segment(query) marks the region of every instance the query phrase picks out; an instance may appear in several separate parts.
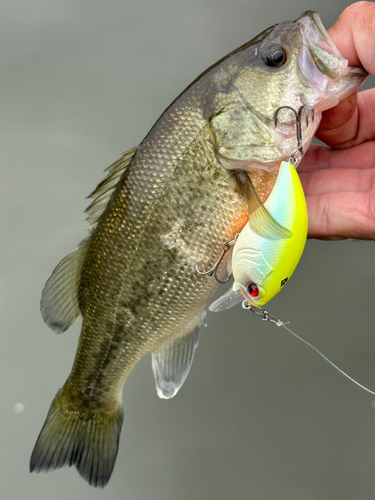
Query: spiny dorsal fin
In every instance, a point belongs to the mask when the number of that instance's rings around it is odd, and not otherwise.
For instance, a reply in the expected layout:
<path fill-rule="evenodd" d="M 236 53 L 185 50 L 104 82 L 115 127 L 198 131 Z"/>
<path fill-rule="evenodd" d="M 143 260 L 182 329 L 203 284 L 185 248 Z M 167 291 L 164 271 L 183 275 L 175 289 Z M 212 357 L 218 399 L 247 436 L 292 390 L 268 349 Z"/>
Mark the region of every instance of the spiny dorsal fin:
<path fill-rule="evenodd" d="M 88 214 L 87 219 L 91 226 L 90 231 L 92 230 L 105 210 L 110 199 L 121 177 L 130 164 L 132 159 L 136 153 L 137 148 L 133 148 L 125 153 L 122 157 L 106 169 L 108 172 L 107 176 L 100 182 L 96 188 L 88 197 L 89 198 L 94 199 L 85 212 Z"/>
<path fill-rule="evenodd" d="M 78 298 L 78 291 L 82 268 L 89 245 L 89 237 L 80 243 L 77 249 L 70 253 L 59 263 L 46 283 L 42 293 L 41 304 L 41 312 L 44 320 L 56 333 L 61 333 L 67 330 L 79 316 L 80 312 Z M 105 170 L 109 172 L 105 178 L 89 196 L 93 201 L 86 211 L 89 214 L 87 219 L 91 225 L 88 231 L 92 232 L 105 209 L 120 179 L 124 172 L 128 167 L 137 150 L 138 149 L 134 148 L 125 153 L 122 157 Z"/>

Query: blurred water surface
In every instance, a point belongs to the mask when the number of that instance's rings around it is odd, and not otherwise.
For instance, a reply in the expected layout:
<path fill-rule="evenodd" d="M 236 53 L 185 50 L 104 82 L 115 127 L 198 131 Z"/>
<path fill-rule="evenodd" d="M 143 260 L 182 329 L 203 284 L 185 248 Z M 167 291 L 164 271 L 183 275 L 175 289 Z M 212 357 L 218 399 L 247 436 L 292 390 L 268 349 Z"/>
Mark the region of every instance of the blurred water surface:
<path fill-rule="evenodd" d="M 57 337 L 43 322 L 38 311 L 41 291 L 55 264 L 83 238 L 87 225 L 82 214 L 88 202 L 84 198 L 102 178 L 102 171 L 124 151 L 139 143 L 166 106 L 201 72 L 218 59 L 274 23 L 298 17 L 305 9 L 317 10 L 328 28 L 348 4 L 342 0 L 330 1 L 287 0 L 280 2 L 253 0 L 141 0 L 137 2 L 86 0 L 15 0 L 1 5 L 0 28 L 1 57 L 0 128 L 1 160 L 0 205 L 0 310 L 2 331 L 0 357 L 0 462 L 1 498 L 12 500 L 125 499 L 132 500 L 244 499 L 269 500 L 367 500 L 375 498 L 375 399 L 341 376 L 313 352 L 284 331 L 262 321 L 238 307 L 220 314 L 210 314 L 187 382 L 174 400 L 162 401 L 156 397 L 149 356 L 138 365 L 125 385 L 124 400 L 125 417 L 119 454 L 113 477 L 104 491 L 91 489 L 72 468 L 39 475 L 27 473 L 29 456 L 54 394 L 69 373 L 78 340 L 79 322 L 66 333 Z M 269 305 L 273 314 L 291 322 L 291 327 L 361 382 L 375 389 L 374 242 L 309 242 L 299 267 L 286 289 Z"/>

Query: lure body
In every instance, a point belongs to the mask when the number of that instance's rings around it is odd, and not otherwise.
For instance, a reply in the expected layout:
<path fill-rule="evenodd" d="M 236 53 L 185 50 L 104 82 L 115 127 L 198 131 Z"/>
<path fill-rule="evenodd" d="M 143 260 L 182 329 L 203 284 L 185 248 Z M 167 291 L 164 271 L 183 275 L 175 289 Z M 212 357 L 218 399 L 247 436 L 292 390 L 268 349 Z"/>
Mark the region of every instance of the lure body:
<path fill-rule="evenodd" d="M 308 220 L 306 202 L 301 182 L 295 168 L 291 163 L 281 162 L 277 179 L 274 187 L 264 206 L 272 217 L 282 226 L 290 231 L 290 237 L 273 239 L 258 234 L 248 222 L 242 230 L 234 246 L 232 257 L 232 269 L 234 280 L 232 289 L 210 306 L 210 310 L 217 311 L 225 309 L 234 305 L 244 298 L 257 307 L 264 305 L 280 291 L 293 273 L 302 255 L 307 237 Z"/>

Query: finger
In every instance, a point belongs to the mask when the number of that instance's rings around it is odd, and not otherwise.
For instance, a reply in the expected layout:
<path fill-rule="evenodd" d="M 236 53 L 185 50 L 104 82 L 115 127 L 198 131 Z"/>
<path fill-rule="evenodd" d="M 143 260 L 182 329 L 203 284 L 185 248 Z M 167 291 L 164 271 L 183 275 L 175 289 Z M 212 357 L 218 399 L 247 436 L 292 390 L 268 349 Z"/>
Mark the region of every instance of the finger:
<path fill-rule="evenodd" d="M 322 115 L 322 119 L 319 127 L 321 131 L 329 131 L 337 128 L 351 120 L 355 112 L 357 107 L 358 95 L 357 91 L 351 95 L 344 99 L 336 106 L 325 111 Z"/>
<path fill-rule="evenodd" d="M 363 66 L 370 74 L 375 74 L 375 4 L 372 2 L 358 2 L 351 5 L 344 10 L 337 21 L 328 31 L 329 34 L 342 55 L 348 60 L 350 66 Z"/>
<path fill-rule="evenodd" d="M 306 198 L 309 217 L 309 222 L 308 237 L 312 238 L 327 239 L 343 239 L 347 238 L 366 239 L 375 239 L 375 214 L 374 205 L 375 195 L 370 191 L 357 193 L 327 193 L 320 195 L 309 196 Z"/>
<path fill-rule="evenodd" d="M 298 173 L 309 172 L 316 170 L 329 169 L 370 169 L 375 167 L 375 141 L 370 141 L 346 150 L 333 150 L 327 147 L 313 144 L 310 147 L 298 168 Z"/>
<path fill-rule="evenodd" d="M 337 106 L 323 113 L 322 121 L 317 132 L 316 136 L 332 148 L 348 148 L 375 138 L 375 113 L 371 110 L 375 110 L 375 88 L 358 93 L 358 99 L 356 93 L 345 99 Z"/>
<path fill-rule="evenodd" d="M 355 92 L 342 101 L 335 107 L 323 112 L 322 119 L 316 134 L 316 137 L 332 147 L 336 147 L 343 143 L 345 143 L 356 135 L 358 130 L 358 110 L 357 106 L 358 100 L 358 93 Z"/>
<path fill-rule="evenodd" d="M 328 31 L 332 39 L 341 53 L 348 61 L 350 66 L 362 66 L 370 73 L 375 74 L 375 4 L 371 2 L 358 2 L 345 9 L 337 21 Z M 339 105 L 323 113 L 322 121 L 317 134 L 318 138 L 333 148 L 344 148 L 368 140 L 368 134 L 371 130 L 373 139 L 375 126 L 375 118 L 371 120 L 370 129 L 367 128 L 370 115 L 369 111 L 375 102 L 374 92 L 362 93 L 357 108 L 356 93 L 342 101 Z M 361 136 L 367 136 L 366 140 Z"/>
<path fill-rule="evenodd" d="M 300 177 L 305 194 L 305 196 L 313 196 L 318 194 L 335 193 L 365 192 L 370 190 L 374 184 L 374 179 L 375 173 L 374 169 L 363 169 L 365 170 L 349 169 L 345 170 L 339 169 L 332 169 L 328 170 L 319 170 L 300 174 Z"/>

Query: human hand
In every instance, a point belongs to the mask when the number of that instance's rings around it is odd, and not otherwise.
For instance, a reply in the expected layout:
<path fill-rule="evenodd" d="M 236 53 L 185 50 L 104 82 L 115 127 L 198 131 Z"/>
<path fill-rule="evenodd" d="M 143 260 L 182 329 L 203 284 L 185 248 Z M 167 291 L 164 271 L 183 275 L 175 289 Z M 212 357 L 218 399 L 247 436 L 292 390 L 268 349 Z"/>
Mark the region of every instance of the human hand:
<path fill-rule="evenodd" d="M 298 169 L 304 189 L 308 208 L 309 222 L 308 236 L 323 239 L 341 239 L 348 238 L 375 239 L 375 89 L 353 94 L 342 101 L 335 107 L 323 113 L 322 121 L 315 136 L 330 147 L 311 145 L 304 159 Z M 375 75 L 375 3 L 365 2 L 358 2 L 345 9 L 337 21 L 328 32 L 341 53 L 349 62 L 349 66 L 362 66 L 371 74 Z"/>

